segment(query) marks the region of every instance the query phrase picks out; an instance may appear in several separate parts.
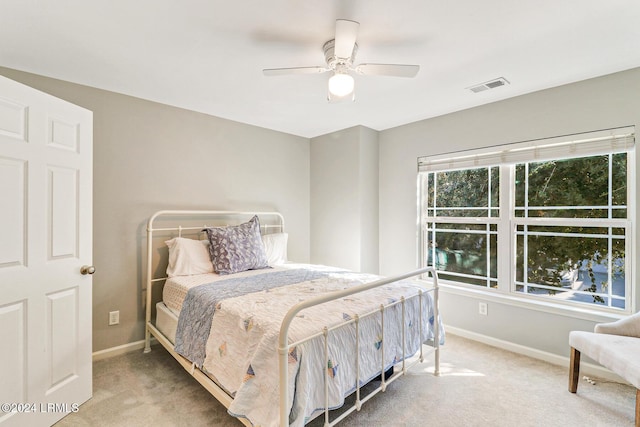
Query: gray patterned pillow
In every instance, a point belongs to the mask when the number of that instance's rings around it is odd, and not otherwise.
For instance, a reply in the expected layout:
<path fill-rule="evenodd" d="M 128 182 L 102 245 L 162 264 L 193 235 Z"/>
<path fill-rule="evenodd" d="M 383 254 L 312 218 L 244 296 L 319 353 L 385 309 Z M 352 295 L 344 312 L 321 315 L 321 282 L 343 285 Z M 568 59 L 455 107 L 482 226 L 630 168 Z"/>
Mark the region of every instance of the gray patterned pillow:
<path fill-rule="evenodd" d="M 210 242 L 209 249 L 212 262 L 216 273 L 223 275 L 249 270 L 267 268 L 268 266 L 267 258 L 261 238 L 260 231 L 260 226 L 258 217 L 254 216 L 250 221 L 236 226 L 205 228 Z"/>

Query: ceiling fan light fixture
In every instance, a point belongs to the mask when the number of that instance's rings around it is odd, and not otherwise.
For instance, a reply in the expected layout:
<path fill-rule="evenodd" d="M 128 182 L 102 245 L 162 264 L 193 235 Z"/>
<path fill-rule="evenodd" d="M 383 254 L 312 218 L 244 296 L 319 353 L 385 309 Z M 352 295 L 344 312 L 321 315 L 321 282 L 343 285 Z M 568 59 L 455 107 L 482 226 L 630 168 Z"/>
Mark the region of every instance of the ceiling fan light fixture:
<path fill-rule="evenodd" d="M 353 78 L 350 74 L 335 72 L 333 76 L 329 79 L 328 84 L 328 89 L 330 93 L 334 95 L 339 97 L 343 97 L 353 92 L 355 83 Z"/>

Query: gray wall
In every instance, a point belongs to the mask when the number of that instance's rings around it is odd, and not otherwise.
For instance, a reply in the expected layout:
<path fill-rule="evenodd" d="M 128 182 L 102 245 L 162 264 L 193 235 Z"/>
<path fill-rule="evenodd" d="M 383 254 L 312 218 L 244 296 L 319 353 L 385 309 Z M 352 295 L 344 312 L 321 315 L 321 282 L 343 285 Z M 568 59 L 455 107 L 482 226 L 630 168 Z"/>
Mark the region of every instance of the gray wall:
<path fill-rule="evenodd" d="M 417 262 L 416 193 L 416 157 L 522 141 L 629 125 L 640 126 L 640 68 L 628 71 L 534 93 L 380 132 L 380 272 L 389 275 L 414 268 Z M 558 355 L 568 355 L 568 332 L 573 329 L 592 330 L 594 322 L 607 318 L 577 312 L 549 312 L 545 305 L 528 304 L 514 305 L 503 299 L 488 299 L 484 296 L 469 292 L 459 293 L 444 290 L 441 302 L 445 322 L 451 326 Z M 489 302 L 489 316 L 478 315 L 478 303 L 481 299 Z M 635 199 L 638 200 L 640 183 L 636 177 Z M 638 232 L 636 227 L 634 255 L 637 250 Z M 638 285 L 632 280 L 638 301 Z"/>
<path fill-rule="evenodd" d="M 359 126 L 309 140 L 91 88 L 1 68 L 1 74 L 94 111 L 94 260 L 98 270 L 94 278 L 94 351 L 140 340 L 143 336 L 142 283 L 143 260 L 142 245 L 145 220 L 156 210 L 172 208 L 243 209 L 278 210 L 285 215 L 290 236 L 289 259 L 322 263 L 389 275 L 417 267 L 416 188 L 416 158 L 421 156 L 640 123 L 640 69 L 633 70 L 539 92 L 379 132 Z M 443 290 L 441 306 L 446 325 L 558 355 L 567 355 L 567 336 L 570 329 L 592 329 L 595 322 L 607 318 L 586 313 L 548 312 L 544 305 L 526 304 L 514 305 L 500 298 L 488 299 L 483 295 Z M 107 327 L 107 312 L 121 310 L 121 326 Z M 479 300 L 489 301 L 489 316 L 478 316 Z"/>
<path fill-rule="evenodd" d="M 94 111 L 94 263 L 97 269 L 93 282 L 93 351 L 100 350 L 144 339 L 143 284 L 144 254 L 142 250 L 146 221 L 157 209 L 172 209 L 276 210 L 284 214 L 289 235 L 289 259 L 304 262 L 309 262 L 309 223 L 310 213 L 309 190 L 309 139 L 302 138 L 113 93 L 7 69 L 0 67 L 0 74 Z M 120 310 L 120 325 L 108 326 L 108 311 Z"/>
<path fill-rule="evenodd" d="M 370 273 L 377 273 L 379 264 L 378 253 L 378 132 L 361 126 L 351 128 L 311 139 L 311 232 L 311 262 L 318 264 L 330 265 Z"/>

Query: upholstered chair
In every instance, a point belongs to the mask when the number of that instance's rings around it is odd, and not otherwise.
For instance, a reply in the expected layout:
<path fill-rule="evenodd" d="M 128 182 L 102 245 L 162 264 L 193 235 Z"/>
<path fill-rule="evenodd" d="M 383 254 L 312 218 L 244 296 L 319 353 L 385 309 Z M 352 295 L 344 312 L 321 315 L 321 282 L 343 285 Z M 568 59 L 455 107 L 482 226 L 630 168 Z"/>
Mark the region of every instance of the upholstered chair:
<path fill-rule="evenodd" d="M 640 427 L 640 312 L 635 314 L 615 322 L 598 324 L 595 327 L 594 332 L 572 331 L 569 336 L 569 343 L 571 347 L 569 381 L 569 392 L 577 393 L 581 353 L 607 368 L 636 387 L 635 426 Z"/>

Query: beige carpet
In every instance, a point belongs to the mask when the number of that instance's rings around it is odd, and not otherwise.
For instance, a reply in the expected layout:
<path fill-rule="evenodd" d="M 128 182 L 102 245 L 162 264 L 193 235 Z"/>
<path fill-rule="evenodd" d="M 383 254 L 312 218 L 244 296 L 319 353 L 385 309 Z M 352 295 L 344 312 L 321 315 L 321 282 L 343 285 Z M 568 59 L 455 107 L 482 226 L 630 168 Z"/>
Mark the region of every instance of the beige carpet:
<path fill-rule="evenodd" d="M 364 406 L 361 412 L 352 414 L 340 426 L 634 426 L 635 389 L 631 386 L 597 381 L 595 385 L 581 381 L 576 395 L 567 392 L 567 369 L 485 345 L 449 334 L 441 355 L 441 377 L 432 377 L 433 361 L 414 367 L 409 375 L 399 379 Z M 82 426 L 241 426 L 239 422 L 228 415 L 225 408 L 212 397 L 176 363 L 161 346 L 154 346 L 151 353 L 136 352 L 96 362 L 94 366 L 94 397 L 75 412 L 59 422 L 56 427 Z M 312 426 L 322 426 L 321 420 L 315 420 Z"/>

